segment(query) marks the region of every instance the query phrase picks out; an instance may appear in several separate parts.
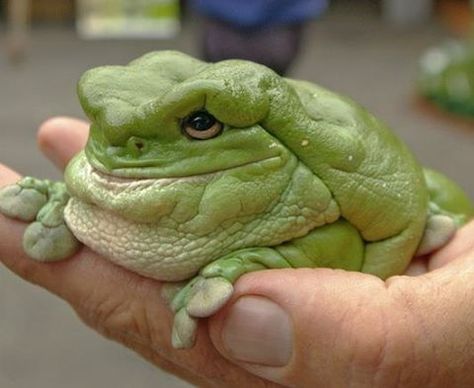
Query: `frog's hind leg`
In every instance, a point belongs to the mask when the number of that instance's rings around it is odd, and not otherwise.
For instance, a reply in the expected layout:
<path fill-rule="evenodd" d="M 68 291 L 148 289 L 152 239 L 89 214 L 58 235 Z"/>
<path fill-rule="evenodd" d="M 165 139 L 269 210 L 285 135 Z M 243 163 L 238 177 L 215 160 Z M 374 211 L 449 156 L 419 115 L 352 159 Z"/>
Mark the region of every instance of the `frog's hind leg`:
<path fill-rule="evenodd" d="M 25 177 L 15 184 L 0 189 L 0 212 L 9 217 L 30 223 L 26 229 L 23 238 L 23 247 L 28 256 L 39 261 L 55 261 L 67 258 L 77 251 L 80 244 L 65 224 L 63 216 L 64 209 L 69 199 L 69 195 L 63 182 L 54 182 L 47 180 L 41 180 L 29 177 Z"/>
<path fill-rule="evenodd" d="M 474 214 L 474 209 L 469 199 L 460 187 L 443 175 L 433 170 L 425 169 L 424 172 L 430 197 L 427 222 L 424 235 L 416 253 L 417 256 L 426 255 L 440 248 L 450 241 L 457 229 L 469 220 Z"/>

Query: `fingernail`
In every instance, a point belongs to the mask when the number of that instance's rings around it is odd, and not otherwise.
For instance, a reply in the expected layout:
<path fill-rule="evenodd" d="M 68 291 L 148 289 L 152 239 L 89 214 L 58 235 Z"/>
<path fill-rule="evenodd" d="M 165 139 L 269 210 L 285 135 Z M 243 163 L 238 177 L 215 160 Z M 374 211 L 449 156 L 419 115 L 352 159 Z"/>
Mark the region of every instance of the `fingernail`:
<path fill-rule="evenodd" d="M 265 297 L 251 296 L 247 296 L 239 298 L 232 307 L 224 324 L 222 335 L 223 344 L 230 357 L 236 360 L 276 367 L 288 364 L 292 353 L 293 341 L 292 326 L 288 314 L 278 305 Z"/>

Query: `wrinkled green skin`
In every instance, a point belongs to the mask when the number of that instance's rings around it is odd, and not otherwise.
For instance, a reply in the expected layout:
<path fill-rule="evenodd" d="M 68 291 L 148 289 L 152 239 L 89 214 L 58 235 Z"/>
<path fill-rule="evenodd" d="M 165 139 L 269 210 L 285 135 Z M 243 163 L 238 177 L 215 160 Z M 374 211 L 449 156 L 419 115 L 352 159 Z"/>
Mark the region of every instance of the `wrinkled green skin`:
<path fill-rule="evenodd" d="M 31 257 L 42 261 L 60 260 L 74 253 L 80 241 L 114 262 L 140 274 L 171 283 L 163 290 L 175 314 L 172 342 L 176 348 L 193 346 L 198 318 L 210 316 L 220 309 L 232 295 L 233 283 L 244 273 L 271 268 L 326 267 L 366 272 L 383 278 L 402 273 L 415 254 L 426 254 L 442 246 L 473 213 L 472 205 L 460 188 L 438 173 L 422 169 L 404 144 L 393 135 L 387 127 L 354 102 L 310 83 L 281 78 L 267 68 L 250 62 L 235 60 L 207 64 L 180 53 L 167 51 L 148 54 L 126 66 L 108 66 L 88 71 L 79 82 L 79 99 L 92 124 L 86 148 L 71 161 L 65 173 L 65 184 L 26 178 L 0 193 L 0 209 L 6 214 L 32 223 L 25 232 L 24 248 Z M 182 120 L 191 113 L 205 109 L 224 125 L 222 134 L 207 140 L 192 139 L 182 132 Z"/>

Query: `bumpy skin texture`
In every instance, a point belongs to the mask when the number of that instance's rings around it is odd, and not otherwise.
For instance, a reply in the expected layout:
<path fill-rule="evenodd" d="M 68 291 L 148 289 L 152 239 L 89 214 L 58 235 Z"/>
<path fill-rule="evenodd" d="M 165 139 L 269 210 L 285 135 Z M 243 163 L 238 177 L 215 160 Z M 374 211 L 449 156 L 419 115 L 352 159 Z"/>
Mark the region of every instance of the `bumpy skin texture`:
<path fill-rule="evenodd" d="M 81 103 L 92 124 L 87 148 L 72 160 L 65 173 L 65 185 L 27 178 L 0 192 L 0 210 L 6 214 L 32 223 L 25 234 L 24 247 L 31 257 L 45 261 L 65 258 L 77 249 L 78 240 L 118 264 L 143 275 L 172 283 L 165 290 L 165 295 L 176 314 L 172 340 L 175 347 L 192 347 L 198 318 L 210 316 L 220 309 L 232 295 L 233 284 L 242 274 L 267 268 L 306 267 L 328 267 L 367 272 L 383 278 L 402 273 L 414 255 L 428 253 L 442 246 L 473 213 L 472 204 L 459 187 L 438 173 L 422 169 L 405 146 L 380 122 L 354 102 L 309 83 L 281 78 L 265 67 L 249 62 L 236 60 L 207 64 L 177 52 L 165 51 L 146 55 L 127 66 L 110 66 L 90 70 L 81 79 L 78 90 Z M 219 131 L 207 139 L 196 139 L 185 127 L 196 112 L 203 112 L 217 121 Z"/>

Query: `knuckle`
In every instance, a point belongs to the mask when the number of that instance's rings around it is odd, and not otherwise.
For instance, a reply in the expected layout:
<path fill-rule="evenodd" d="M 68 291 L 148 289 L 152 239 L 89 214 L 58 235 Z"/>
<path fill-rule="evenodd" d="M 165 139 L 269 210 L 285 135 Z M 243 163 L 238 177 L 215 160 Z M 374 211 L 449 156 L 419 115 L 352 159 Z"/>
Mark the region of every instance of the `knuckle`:
<path fill-rule="evenodd" d="M 136 347 L 137 344 L 145 344 L 152 345 L 156 340 L 156 338 L 162 338 L 155 333 L 160 330 L 157 327 L 156 320 L 152 320 L 152 313 L 148 310 L 152 309 L 148 304 L 138 300 L 109 297 L 100 299 L 95 295 L 91 295 L 76 306 L 76 311 L 82 320 L 89 326 L 93 328 L 106 337 L 120 342 L 129 347 Z"/>
<path fill-rule="evenodd" d="M 81 317 L 85 320 L 87 324 L 103 331 L 111 332 L 120 331 L 124 331 L 130 328 L 133 317 L 127 302 L 121 300 L 117 300 L 113 298 L 105 298 L 97 299 L 95 295 L 92 294 L 83 299 L 79 304 L 77 310 Z"/>

